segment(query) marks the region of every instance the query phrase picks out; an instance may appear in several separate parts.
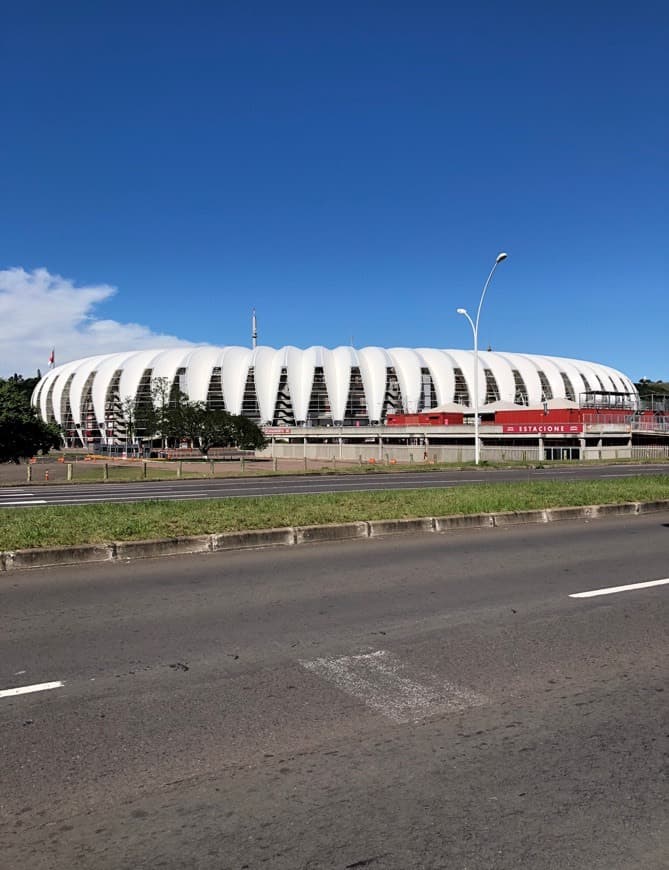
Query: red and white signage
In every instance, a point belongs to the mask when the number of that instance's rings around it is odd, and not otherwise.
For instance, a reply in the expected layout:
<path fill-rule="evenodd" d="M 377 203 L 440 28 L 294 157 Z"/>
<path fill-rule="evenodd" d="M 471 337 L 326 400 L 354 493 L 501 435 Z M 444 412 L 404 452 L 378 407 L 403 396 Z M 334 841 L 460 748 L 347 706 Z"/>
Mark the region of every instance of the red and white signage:
<path fill-rule="evenodd" d="M 286 435 L 291 434 L 291 427 L 263 427 L 262 431 L 266 435 Z"/>
<path fill-rule="evenodd" d="M 552 434 L 556 435 L 577 434 L 583 432 L 583 424 L 549 423 L 541 424 L 505 424 L 502 428 L 504 434 L 527 434 L 548 435 Z"/>

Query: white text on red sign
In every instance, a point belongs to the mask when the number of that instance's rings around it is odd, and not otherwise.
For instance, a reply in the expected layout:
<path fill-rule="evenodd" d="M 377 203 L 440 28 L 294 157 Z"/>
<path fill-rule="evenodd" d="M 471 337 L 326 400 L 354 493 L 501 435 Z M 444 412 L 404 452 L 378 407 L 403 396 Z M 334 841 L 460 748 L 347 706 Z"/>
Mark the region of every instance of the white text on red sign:
<path fill-rule="evenodd" d="M 583 424 L 507 424 L 503 426 L 503 432 L 507 434 L 570 434 L 581 433 L 583 430 Z"/>

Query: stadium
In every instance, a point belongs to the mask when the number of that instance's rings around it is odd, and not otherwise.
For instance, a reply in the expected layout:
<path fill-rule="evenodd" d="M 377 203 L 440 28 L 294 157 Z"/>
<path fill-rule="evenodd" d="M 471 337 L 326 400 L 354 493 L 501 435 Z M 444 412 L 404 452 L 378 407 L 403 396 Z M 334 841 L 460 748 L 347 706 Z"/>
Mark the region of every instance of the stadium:
<path fill-rule="evenodd" d="M 588 458 L 594 449 L 605 455 L 632 447 L 632 423 L 639 418 L 639 397 L 632 381 L 618 370 L 602 364 L 553 356 L 486 351 L 478 353 L 478 380 L 475 374 L 475 353 L 468 350 L 425 348 L 336 347 L 283 348 L 190 346 L 99 355 L 72 361 L 51 369 L 38 383 L 31 399 L 44 420 L 61 425 L 66 446 L 106 451 L 129 445 L 124 409 L 129 401 L 138 407 L 151 401 L 152 386 L 160 379 L 174 398 L 180 390 L 188 399 L 250 418 L 265 429 L 274 455 L 400 458 L 418 446 L 438 459 L 469 459 L 474 446 L 473 427 L 476 387 L 481 421 L 481 446 L 495 454 L 522 451 L 525 457 L 551 458 L 557 442 L 560 458 Z"/>

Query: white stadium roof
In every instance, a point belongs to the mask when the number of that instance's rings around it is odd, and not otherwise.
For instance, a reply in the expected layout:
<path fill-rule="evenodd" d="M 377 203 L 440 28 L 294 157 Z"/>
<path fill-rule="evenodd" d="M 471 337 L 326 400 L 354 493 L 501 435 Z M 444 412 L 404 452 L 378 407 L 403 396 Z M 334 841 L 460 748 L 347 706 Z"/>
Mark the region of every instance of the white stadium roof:
<path fill-rule="evenodd" d="M 353 406 L 368 421 L 381 421 L 389 411 L 412 413 L 429 408 L 454 404 L 471 408 L 474 392 L 474 352 L 467 350 L 424 348 L 339 347 L 331 349 L 319 346 L 299 348 L 187 346 L 178 348 L 132 351 L 88 357 L 63 364 L 46 373 L 33 392 L 33 402 L 44 419 L 80 428 L 84 419 L 96 421 L 101 428 L 113 405 L 129 397 L 138 401 L 148 385 L 160 377 L 177 386 L 192 400 L 216 404 L 234 414 L 246 413 L 265 425 L 292 418 L 295 424 L 326 415 L 334 422 L 350 421 Z M 480 350 L 478 381 L 481 411 L 486 404 L 537 405 L 549 399 L 554 405 L 577 401 L 581 393 L 595 391 L 637 394 L 629 377 L 603 364 L 559 357 Z"/>

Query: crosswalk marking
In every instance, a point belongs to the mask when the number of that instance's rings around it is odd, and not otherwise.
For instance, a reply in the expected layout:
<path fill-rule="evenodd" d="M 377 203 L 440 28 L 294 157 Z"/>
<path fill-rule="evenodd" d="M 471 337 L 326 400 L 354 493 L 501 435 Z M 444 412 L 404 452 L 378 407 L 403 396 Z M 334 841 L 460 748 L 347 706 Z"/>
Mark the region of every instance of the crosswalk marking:
<path fill-rule="evenodd" d="M 483 705 L 487 700 L 477 693 L 440 679 L 435 675 L 422 675 L 420 681 L 411 676 L 408 668 L 398 657 L 386 650 L 378 650 L 372 653 L 334 658 L 321 658 L 309 661 L 303 660 L 299 662 L 305 669 L 322 677 L 398 724 L 416 721 L 432 715 L 461 711 L 470 707 Z"/>

